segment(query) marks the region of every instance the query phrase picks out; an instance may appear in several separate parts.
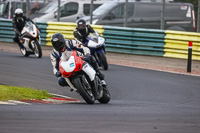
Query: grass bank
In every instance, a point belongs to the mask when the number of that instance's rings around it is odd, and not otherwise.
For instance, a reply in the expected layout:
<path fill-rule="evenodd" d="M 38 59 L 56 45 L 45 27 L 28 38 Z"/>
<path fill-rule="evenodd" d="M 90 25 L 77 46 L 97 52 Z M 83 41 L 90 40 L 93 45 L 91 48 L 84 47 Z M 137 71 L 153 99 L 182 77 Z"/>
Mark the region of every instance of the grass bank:
<path fill-rule="evenodd" d="M 17 100 L 23 100 L 21 99 L 26 100 L 36 99 L 38 100 L 47 99 L 51 97 L 53 97 L 53 96 L 49 94 L 46 90 L 39 90 L 30 88 L 22 87 L 12 86 L 0 85 L 0 101 Z"/>

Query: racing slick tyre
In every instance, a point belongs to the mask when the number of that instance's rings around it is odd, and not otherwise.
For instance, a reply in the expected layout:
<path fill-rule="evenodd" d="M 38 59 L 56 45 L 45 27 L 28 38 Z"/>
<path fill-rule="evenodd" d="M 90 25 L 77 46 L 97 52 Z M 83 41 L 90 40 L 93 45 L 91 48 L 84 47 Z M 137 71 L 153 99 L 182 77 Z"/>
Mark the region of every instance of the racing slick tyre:
<path fill-rule="evenodd" d="M 42 50 L 40 45 L 38 41 L 36 40 L 34 40 L 33 44 L 34 42 L 34 48 L 33 49 L 34 53 L 37 58 L 41 58 L 42 56 Z"/>
<path fill-rule="evenodd" d="M 104 70 L 108 70 L 108 65 L 106 57 L 104 53 L 100 53 L 99 52 L 98 57 L 101 63 L 101 65 Z"/>
<path fill-rule="evenodd" d="M 84 77 L 78 77 L 80 78 L 75 78 L 74 80 L 74 84 L 80 94 L 85 101 L 89 104 L 93 104 L 95 103 L 95 99 L 93 93 L 92 94 L 92 89 L 89 83 L 88 83 L 86 78 Z"/>
<path fill-rule="evenodd" d="M 99 102 L 103 104 L 107 104 L 110 100 L 111 96 L 110 97 L 110 93 L 106 86 L 104 86 L 103 89 L 103 94 L 101 98 L 97 100 L 99 101 Z"/>
<path fill-rule="evenodd" d="M 20 50 L 23 56 L 28 57 L 30 55 L 30 51 L 29 53 L 25 48 L 21 48 Z"/>

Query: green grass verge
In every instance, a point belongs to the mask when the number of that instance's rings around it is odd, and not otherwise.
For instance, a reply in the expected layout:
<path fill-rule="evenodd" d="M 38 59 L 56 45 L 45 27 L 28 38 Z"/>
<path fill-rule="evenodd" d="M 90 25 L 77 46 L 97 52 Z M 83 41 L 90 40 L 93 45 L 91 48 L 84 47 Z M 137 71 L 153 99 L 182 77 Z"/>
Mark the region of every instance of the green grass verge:
<path fill-rule="evenodd" d="M 0 101 L 17 100 L 23 100 L 21 99 L 26 100 L 36 99 L 38 100 L 47 99 L 49 98 L 54 96 L 49 94 L 48 93 L 48 92 L 44 90 L 31 89 L 31 88 L 20 87 L 12 86 L 0 85 Z"/>

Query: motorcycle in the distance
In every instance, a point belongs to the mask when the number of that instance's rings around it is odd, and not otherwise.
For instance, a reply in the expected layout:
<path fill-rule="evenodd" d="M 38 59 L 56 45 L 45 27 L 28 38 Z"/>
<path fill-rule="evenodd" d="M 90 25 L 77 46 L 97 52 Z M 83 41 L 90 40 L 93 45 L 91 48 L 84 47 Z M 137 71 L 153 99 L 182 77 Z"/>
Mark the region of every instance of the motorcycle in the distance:
<path fill-rule="evenodd" d="M 100 103 L 107 104 L 110 100 L 110 93 L 107 87 L 108 86 L 102 83 L 102 82 L 97 75 L 95 70 L 86 62 L 85 62 L 83 57 L 80 57 L 78 56 L 76 51 L 72 51 L 71 54 L 69 51 L 67 52 L 62 53 L 61 59 L 59 63 L 59 70 L 63 76 L 66 80 L 72 90 L 75 91 L 80 94 L 85 101 L 89 104 L 94 104 L 97 99 Z"/>
<path fill-rule="evenodd" d="M 23 44 L 24 48 L 20 49 L 22 54 L 22 55 L 27 56 L 29 56 L 31 54 L 36 54 L 34 55 L 38 58 L 41 58 L 42 56 L 42 50 L 40 45 L 41 43 L 40 35 L 40 31 L 37 29 L 36 25 L 31 22 L 32 21 L 27 21 L 25 24 L 25 25 L 22 31 L 21 32 L 22 36 L 20 38 L 21 43 Z"/>
<path fill-rule="evenodd" d="M 86 40 L 87 47 L 90 49 L 91 55 L 93 55 L 95 58 L 99 66 L 103 68 L 104 70 L 108 70 L 108 65 L 106 56 L 105 45 L 105 39 L 103 37 L 91 36 L 91 35 L 87 37 Z"/>

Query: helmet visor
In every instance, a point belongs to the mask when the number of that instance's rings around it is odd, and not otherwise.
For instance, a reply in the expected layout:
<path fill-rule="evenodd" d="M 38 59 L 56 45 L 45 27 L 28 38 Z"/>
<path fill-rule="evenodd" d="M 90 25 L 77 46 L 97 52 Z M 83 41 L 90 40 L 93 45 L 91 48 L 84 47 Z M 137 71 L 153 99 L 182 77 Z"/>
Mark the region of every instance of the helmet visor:
<path fill-rule="evenodd" d="M 16 14 L 17 19 L 18 17 L 21 18 L 23 17 L 23 14 L 21 12 L 20 14 Z"/>
<path fill-rule="evenodd" d="M 79 24 L 78 27 L 79 30 L 81 30 L 85 29 L 86 26 L 83 24 Z"/>
<path fill-rule="evenodd" d="M 65 40 L 66 39 L 62 39 L 60 40 L 59 40 L 55 42 L 53 42 L 53 45 L 56 50 L 62 52 L 64 48 L 66 43 Z"/>

